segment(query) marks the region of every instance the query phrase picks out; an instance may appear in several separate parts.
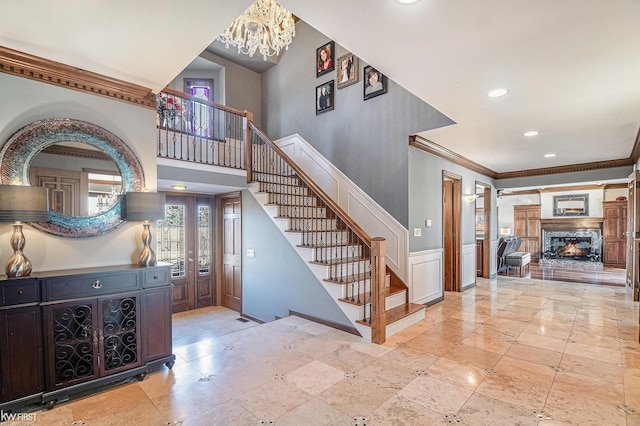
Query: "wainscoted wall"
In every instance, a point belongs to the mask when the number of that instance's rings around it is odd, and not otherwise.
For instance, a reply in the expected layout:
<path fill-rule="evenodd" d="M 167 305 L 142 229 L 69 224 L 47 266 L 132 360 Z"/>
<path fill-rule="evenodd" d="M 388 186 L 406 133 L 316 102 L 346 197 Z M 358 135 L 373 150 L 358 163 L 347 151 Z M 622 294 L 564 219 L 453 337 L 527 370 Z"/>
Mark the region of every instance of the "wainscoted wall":
<path fill-rule="evenodd" d="M 490 245 L 490 276 L 493 277 L 498 274 L 497 273 L 497 250 L 498 240 L 491 240 Z"/>
<path fill-rule="evenodd" d="M 475 284 L 476 276 L 476 244 L 469 244 L 461 246 L 461 271 L 462 275 L 461 284 L 463 290 Z"/>
<path fill-rule="evenodd" d="M 415 303 L 425 304 L 433 301 L 437 301 L 443 297 L 443 249 L 434 249 L 410 253 L 408 258 L 409 264 L 408 270 L 409 274 L 410 290 L 410 299 Z"/>
<path fill-rule="evenodd" d="M 386 239 L 387 263 L 392 270 L 409 286 L 407 278 L 408 230 L 404 227 L 345 175 L 332 164 L 310 144 L 297 133 L 288 137 L 276 141 L 277 145 L 317 183 L 346 212 L 372 237 L 382 237 Z"/>

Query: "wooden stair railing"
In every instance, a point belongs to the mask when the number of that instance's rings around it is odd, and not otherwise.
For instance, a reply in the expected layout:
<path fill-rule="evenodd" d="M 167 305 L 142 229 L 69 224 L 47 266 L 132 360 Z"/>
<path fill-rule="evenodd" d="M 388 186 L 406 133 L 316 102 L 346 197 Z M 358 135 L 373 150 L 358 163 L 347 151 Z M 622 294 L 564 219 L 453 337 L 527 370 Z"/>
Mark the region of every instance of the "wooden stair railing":
<path fill-rule="evenodd" d="M 261 192 L 269 192 L 269 203 L 278 204 L 279 214 L 288 219 L 288 232 L 301 235 L 299 247 L 311 249 L 312 262 L 329 266 L 327 281 L 344 284 L 344 301 L 362 306 L 362 316 L 358 322 L 371 325 L 371 341 L 380 344 L 386 340 L 386 311 L 385 307 L 386 287 L 385 239 L 377 237 L 373 239 L 316 184 L 313 180 L 261 131 L 249 121 L 246 151 L 247 157 L 248 182 L 259 182 Z"/>

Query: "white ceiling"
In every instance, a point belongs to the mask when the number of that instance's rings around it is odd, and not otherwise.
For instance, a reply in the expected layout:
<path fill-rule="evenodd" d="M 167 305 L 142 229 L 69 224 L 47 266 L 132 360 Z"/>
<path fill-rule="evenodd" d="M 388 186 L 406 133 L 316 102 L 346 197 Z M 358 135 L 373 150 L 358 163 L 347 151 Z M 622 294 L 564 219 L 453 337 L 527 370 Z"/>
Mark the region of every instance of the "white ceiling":
<path fill-rule="evenodd" d="M 452 119 L 457 124 L 423 133 L 424 137 L 497 172 L 503 172 L 629 157 L 640 125 L 640 0 L 490 0 L 481 1 L 422 0 L 412 6 L 400 5 L 394 0 L 282 0 L 278 1 L 302 19 Z M 148 87 L 157 93 L 213 41 L 222 30 L 250 4 L 252 0 L 136 0 L 53 1 L 27 0 L 19 2 L 3 2 L 0 6 L 0 45 Z M 500 87 L 511 90 L 504 98 L 488 99 L 487 91 Z M 526 130 L 538 130 L 541 134 L 530 139 L 523 136 Z M 556 158 L 543 158 L 547 153 L 556 153 Z"/>

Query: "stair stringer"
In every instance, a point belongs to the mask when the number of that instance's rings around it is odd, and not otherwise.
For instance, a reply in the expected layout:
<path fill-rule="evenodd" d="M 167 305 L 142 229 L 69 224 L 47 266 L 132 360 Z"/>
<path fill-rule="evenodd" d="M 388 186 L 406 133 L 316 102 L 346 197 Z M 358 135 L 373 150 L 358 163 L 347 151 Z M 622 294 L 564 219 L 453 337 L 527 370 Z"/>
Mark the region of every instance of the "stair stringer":
<path fill-rule="evenodd" d="M 300 242 L 300 235 L 293 232 L 287 232 L 289 219 L 285 218 L 273 217 L 277 212 L 277 208 L 267 204 L 269 197 L 268 193 L 260 191 L 260 185 L 252 182 L 249 186 L 249 191 L 301 258 L 318 281 L 364 339 L 371 340 L 371 327 L 356 322 L 363 317 L 364 306 L 360 306 L 338 300 L 345 297 L 345 286 L 340 284 L 332 283 L 325 280 L 328 276 L 328 266 L 313 263 L 313 249 L 299 246 Z M 424 319 L 424 309 L 386 326 L 386 335 L 390 336 L 415 323 Z M 386 301 L 387 309 L 398 306 L 404 303 L 406 296 L 404 292 L 399 292 L 387 296 Z"/>

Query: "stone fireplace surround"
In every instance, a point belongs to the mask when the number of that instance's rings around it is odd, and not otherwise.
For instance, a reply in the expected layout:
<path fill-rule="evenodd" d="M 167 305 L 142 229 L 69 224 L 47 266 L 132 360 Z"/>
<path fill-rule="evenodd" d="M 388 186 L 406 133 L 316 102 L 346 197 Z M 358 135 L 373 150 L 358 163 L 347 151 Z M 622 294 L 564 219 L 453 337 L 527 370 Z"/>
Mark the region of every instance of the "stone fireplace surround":
<path fill-rule="evenodd" d="M 602 251 L 602 218 L 564 218 L 562 219 L 545 219 L 541 220 L 541 260 L 568 261 L 583 261 L 600 262 Z M 558 249 L 566 243 L 570 243 L 575 245 L 568 253 L 562 254 L 557 253 Z"/>

